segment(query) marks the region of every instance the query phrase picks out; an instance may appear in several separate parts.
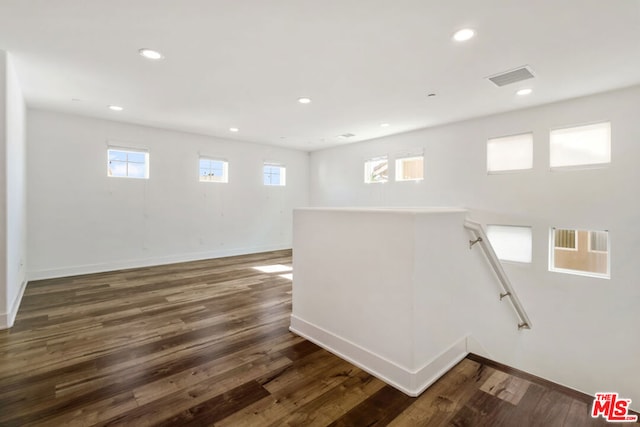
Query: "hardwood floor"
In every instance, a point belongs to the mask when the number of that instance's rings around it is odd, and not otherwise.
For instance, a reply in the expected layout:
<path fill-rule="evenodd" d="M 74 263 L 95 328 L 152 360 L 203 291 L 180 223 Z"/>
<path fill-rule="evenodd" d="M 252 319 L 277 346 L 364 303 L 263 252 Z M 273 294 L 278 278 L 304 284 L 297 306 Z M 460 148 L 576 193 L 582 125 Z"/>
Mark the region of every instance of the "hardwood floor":
<path fill-rule="evenodd" d="M 602 420 L 589 418 L 589 397 L 568 394 L 550 384 L 473 356 L 462 361 L 418 398 L 410 398 L 366 373 L 288 331 L 291 308 L 291 281 L 277 273 L 264 273 L 252 267 L 278 264 L 291 265 L 290 250 L 33 282 L 28 285 L 14 328 L 0 333 L 0 426 L 126 425 L 197 426 L 366 426 L 381 425 L 404 426 L 575 426 L 608 425 Z"/>

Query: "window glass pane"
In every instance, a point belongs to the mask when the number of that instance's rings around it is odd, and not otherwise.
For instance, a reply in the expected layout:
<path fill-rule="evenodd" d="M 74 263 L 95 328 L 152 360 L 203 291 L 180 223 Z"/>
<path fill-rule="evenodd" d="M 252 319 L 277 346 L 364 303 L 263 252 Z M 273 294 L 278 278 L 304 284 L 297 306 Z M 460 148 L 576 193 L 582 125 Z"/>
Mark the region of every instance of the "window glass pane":
<path fill-rule="evenodd" d="M 108 176 L 115 177 L 148 178 L 148 153 L 141 151 L 135 151 L 112 149 L 108 149 Z"/>
<path fill-rule="evenodd" d="M 217 176 L 222 177 L 224 173 L 224 162 L 222 161 L 211 161 L 211 169 L 213 172 L 215 176 Z"/>
<path fill-rule="evenodd" d="M 211 182 L 228 183 L 228 162 L 224 160 L 219 160 L 204 158 L 199 158 L 199 181 L 204 182 Z"/>
<path fill-rule="evenodd" d="M 550 132 L 550 167 L 560 167 L 586 165 L 603 164 L 610 163 L 611 159 L 611 128 L 609 122 L 590 125 L 554 130 Z"/>
<path fill-rule="evenodd" d="M 487 226 L 487 236 L 498 258 L 502 260 L 530 263 L 532 259 L 532 233 L 530 227 L 493 225 Z"/>
<path fill-rule="evenodd" d="M 592 251 L 607 252 L 607 232 L 599 231 L 590 231 L 589 237 L 590 241 L 590 250 Z"/>
<path fill-rule="evenodd" d="M 365 183 L 379 183 L 388 181 L 388 161 L 386 157 L 369 160 L 365 162 L 365 175 L 364 177 Z"/>
<path fill-rule="evenodd" d="M 423 156 L 418 156 L 414 157 L 410 157 L 406 158 L 396 159 L 396 180 L 399 181 L 415 180 L 419 180 L 423 179 L 424 173 L 424 160 Z"/>
<path fill-rule="evenodd" d="M 555 241 L 555 248 L 560 249 L 577 249 L 576 240 L 576 230 L 556 229 L 555 234 L 554 243 Z"/>
<path fill-rule="evenodd" d="M 135 152 L 128 152 L 127 154 L 129 163 L 130 162 L 141 163 L 145 163 L 145 159 L 146 155 L 145 153 Z"/>
<path fill-rule="evenodd" d="M 265 164 L 263 167 L 263 181 L 264 185 L 285 186 L 285 172 L 286 170 L 284 166 L 273 165 Z"/>
<path fill-rule="evenodd" d="M 110 160 L 126 161 L 127 159 L 127 153 L 123 151 L 112 150 L 108 150 L 109 161 Z"/>
<path fill-rule="evenodd" d="M 109 176 L 122 177 L 126 177 L 127 175 L 127 163 L 123 161 L 110 160 L 109 163 L 109 169 L 108 167 Z"/>
<path fill-rule="evenodd" d="M 487 168 L 488 172 L 496 172 L 522 170 L 531 169 L 533 166 L 533 136 L 531 133 L 490 139 L 487 142 Z"/>
<path fill-rule="evenodd" d="M 140 178 L 145 178 L 145 168 L 144 164 L 134 163 L 129 162 L 127 166 L 128 166 L 128 172 L 127 176 L 129 177 Z"/>
<path fill-rule="evenodd" d="M 609 244 L 607 231 L 576 230 L 566 229 L 552 229 L 551 261 L 550 270 L 567 273 L 587 275 L 601 277 L 609 277 Z"/>

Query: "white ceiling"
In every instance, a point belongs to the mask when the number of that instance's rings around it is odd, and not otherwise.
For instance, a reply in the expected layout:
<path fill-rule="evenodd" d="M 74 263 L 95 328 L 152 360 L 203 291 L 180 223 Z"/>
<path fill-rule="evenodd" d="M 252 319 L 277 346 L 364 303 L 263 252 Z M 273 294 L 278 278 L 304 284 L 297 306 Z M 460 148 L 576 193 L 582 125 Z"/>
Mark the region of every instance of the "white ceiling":
<path fill-rule="evenodd" d="M 311 150 L 388 135 L 484 115 L 640 84 L 640 0 L 225 0 L 0 0 L 0 48 L 11 53 L 29 106 L 221 137 Z M 498 89 L 484 77 L 529 64 L 537 78 Z M 451 41 L 455 29 L 474 27 L 478 36 L 464 44 Z M 145 60 L 137 54 L 143 46 L 159 50 L 167 57 L 158 63 Z M 530 96 L 517 97 L 514 91 L 525 86 L 535 90 Z M 124 106 L 122 113 L 107 110 L 109 103 Z M 313 103 L 301 106 L 296 99 L 309 96 Z M 336 136 L 350 132 L 356 136 L 345 141 Z M 240 133 L 229 133 L 229 127 L 239 127 Z"/>

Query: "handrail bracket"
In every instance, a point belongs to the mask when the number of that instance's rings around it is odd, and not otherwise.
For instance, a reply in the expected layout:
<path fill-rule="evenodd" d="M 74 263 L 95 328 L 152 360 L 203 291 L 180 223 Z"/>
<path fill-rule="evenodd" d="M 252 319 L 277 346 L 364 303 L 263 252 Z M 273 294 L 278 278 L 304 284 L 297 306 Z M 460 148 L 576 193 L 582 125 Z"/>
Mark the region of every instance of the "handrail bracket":
<path fill-rule="evenodd" d="M 469 240 L 469 249 L 473 249 L 472 248 L 475 244 L 483 241 L 482 237 L 479 237 L 475 240 Z"/>
<path fill-rule="evenodd" d="M 481 224 L 466 219 L 464 227 L 470 231 L 476 239 L 468 241 L 470 250 L 476 243 L 480 243 L 480 246 L 490 265 L 496 274 L 501 285 L 500 300 L 508 296 L 512 306 L 517 314 L 519 322 L 517 323 L 518 329 L 531 329 L 532 325 L 527 315 L 500 262 L 492 246 L 487 237 Z"/>

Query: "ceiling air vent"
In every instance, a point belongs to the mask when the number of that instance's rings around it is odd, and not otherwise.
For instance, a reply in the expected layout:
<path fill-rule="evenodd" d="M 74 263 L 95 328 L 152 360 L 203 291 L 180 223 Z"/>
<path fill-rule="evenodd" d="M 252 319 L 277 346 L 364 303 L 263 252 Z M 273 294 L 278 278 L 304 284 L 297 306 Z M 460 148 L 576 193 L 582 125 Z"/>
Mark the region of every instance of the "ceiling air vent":
<path fill-rule="evenodd" d="M 529 79 L 535 77 L 528 65 L 508 71 L 504 72 L 491 76 L 486 78 L 495 84 L 495 85 L 499 87 Z"/>

